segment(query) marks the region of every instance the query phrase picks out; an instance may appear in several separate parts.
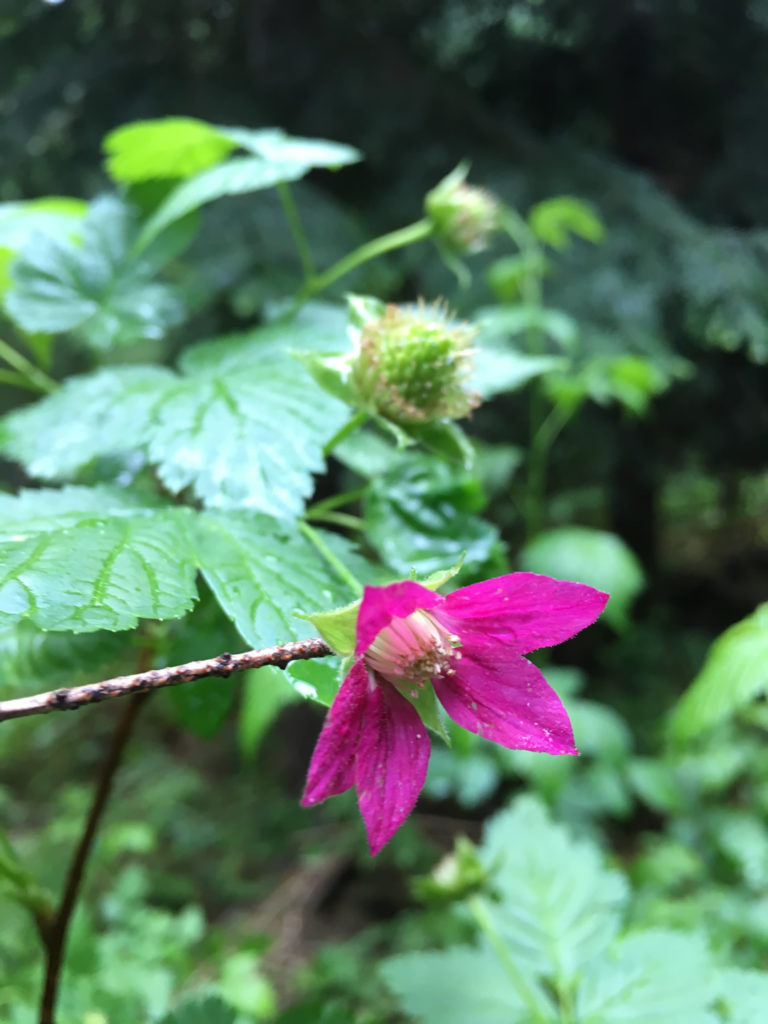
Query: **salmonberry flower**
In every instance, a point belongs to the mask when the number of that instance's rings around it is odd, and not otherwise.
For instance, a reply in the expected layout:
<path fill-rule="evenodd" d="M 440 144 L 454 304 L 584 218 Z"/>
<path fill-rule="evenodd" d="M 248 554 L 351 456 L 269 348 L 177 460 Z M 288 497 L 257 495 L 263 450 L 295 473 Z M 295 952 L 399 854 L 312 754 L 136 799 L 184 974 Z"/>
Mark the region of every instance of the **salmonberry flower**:
<path fill-rule="evenodd" d="M 365 588 L 357 620 L 355 659 L 328 713 L 312 758 L 302 804 L 309 807 L 356 785 L 358 802 L 373 856 L 388 842 L 413 809 L 426 777 L 431 742 L 420 713 L 435 695 L 449 716 L 462 727 L 506 747 L 558 754 L 577 754 L 568 713 L 539 670 L 521 655 L 563 642 L 596 620 L 609 596 L 588 586 L 529 573 L 515 573 L 462 588 L 444 597 L 413 581 Z"/>

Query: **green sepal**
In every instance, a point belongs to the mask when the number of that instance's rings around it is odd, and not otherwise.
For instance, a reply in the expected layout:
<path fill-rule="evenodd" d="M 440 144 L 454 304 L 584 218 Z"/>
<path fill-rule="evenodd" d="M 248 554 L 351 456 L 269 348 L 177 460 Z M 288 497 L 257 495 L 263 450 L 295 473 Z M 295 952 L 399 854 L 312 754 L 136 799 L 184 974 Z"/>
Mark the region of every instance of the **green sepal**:
<path fill-rule="evenodd" d="M 369 322 L 378 319 L 383 316 L 386 310 L 386 303 L 376 297 L 348 293 L 345 297 L 347 302 L 349 323 L 352 328 L 362 328 Z"/>
<path fill-rule="evenodd" d="M 423 586 L 431 590 L 437 590 L 446 583 L 458 574 L 461 569 L 465 558 L 463 553 L 458 561 L 452 566 L 446 569 L 440 570 L 436 570 L 423 579 L 417 581 Z"/>
<path fill-rule="evenodd" d="M 338 654 L 346 658 L 353 654 L 356 642 L 356 627 L 359 610 L 362 598 L 357 600 L 345 606 L 325 612 L 317 612 L 310 615 L 302 615 L 298 616 L 311 622 L 315 626 L 326 643 Z"/>
<path fill-rule="evenodd" d="M 429 451 L 445 460 L 459 465 L 466 469 L 470 469 L 474 462 L 475 452 L 470 440 L 462 429 L 455 422 L 447 420 L 409 426 L 406 431 L 412 439 L 416 441 Z"/>
<path fill-rule="evenodd" d="M 441 706 L 437 698 L 432 682 L 428 681 L 417 689 L 409 690 L 401 686 L 398 687 L 398 691 L 417 711 L 422 721 L 427 728 L 438 736 L 450 747 L 451 740 L 446 727 Z"/>
<path fill-rule="evenodd" d="M 349 382 L 349 353 L 322 353 L 294 351 L 290 353 L 305 366 L 314 379 L 325 391 L 349 405 L 355 407 L 359 405 L 359 399 L 353 387 Z"/>

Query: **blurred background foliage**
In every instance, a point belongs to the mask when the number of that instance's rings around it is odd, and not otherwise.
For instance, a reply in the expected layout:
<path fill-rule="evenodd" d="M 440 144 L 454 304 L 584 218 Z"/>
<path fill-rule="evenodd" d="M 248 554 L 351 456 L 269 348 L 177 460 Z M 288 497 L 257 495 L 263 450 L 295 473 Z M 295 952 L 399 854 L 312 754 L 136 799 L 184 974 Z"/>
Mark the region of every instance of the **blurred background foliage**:
<path fill-rule="evenodd" d="M 361 509 L 370 541 L 392 570 L 429 572 L 467 550 L 469 573 L 491 575 L 510 566 L 592 581 L 615 594 L 604 624 L 570 643 L 544 670 L 569 705 L 583 756 L 578 762 L 504 751 L 457 731 L 452 749 L 434 749 L 427 791 L 410 823 L 376 862 L 369 861 L 349 794 L 311 817 L 295 805 L 320 719 L 275 676 L 230 686 L 203 681 L 157 701 L 126 761 L 73 932 L 61 1024 L 285 1022 L 486 1021 L 483 1008 L 423 1002 L 447 974 L 474 978 L 473 943 L 493 929 L 469 893 L 417 883 L 462 833 L 480 842 L 483 822 L 523 788 L 537 800 L 504 812 L 552 852 L 554 878 L 567 870 L 570 847 L 547 829 L 572 829 L 590 884 L 617 897 L 594 928 L 620 936 L 616 962 L 641 962 L 643 941 L 689 967 L 690 988 L 718 974 L 705 999 L 626 1019 L 657 1022 L 754 1021 L 768 999 L 755 972 L 768 961 L 768 786 L 764 705 L 752 704 L 730 721 L 710 703 L 700 717 L 713 729 L 691 743 L 679 710 L 672 742 L 666 716 L 691 679 L 740 680 L 742 703 L 765 690 L 766 621 L 751 616 L 768 583 L 768 201 L 763 172 L 768 156 L 768 5 L 761 0 L 375 0 L 182 0 L 168 6 L 141 0 L 15 0 L 0 9 L 0 203 L 55 195 L 93 199 L 111 184 L 98 158 L 104 136 L 126 122 L 175 114 L 335 140 L 358 147 L 366 159 L 336 174 L 320 170 L 293 188 L 317 267 L 327 266 L 367 239 L 421 217 L 423 195 L 462 159 L 471 159 L 471 177 L 527 216 L 535 241 L 511 257 L 492 250 L 471 259 L 471 282 L 460 288 L 450 267 L 416 247 L 366 265 L 330 289 L 334 299 L 350 288 L 397 302 L 441 295 L 481 327 L 477 385 L 489 399 L 470 422 L 478 453 L 474 470 L 460 473 L 409 453 L 376 461 L 375 438 L 342 445 L 333 469 L 338 487 L 374 477 Z M 301 271 L 277 196 L 269 190 L 207 206 L 185 260 L 166 252 L 164 292 L 153 291 L 148 327 L 125 359 L 167 361 L 193 341 L 251 327 L 301 284 Z M 0 813 L 25 871 L 56 889 L 88 804 L 89 787 L 114 715 L 106 708 L 62 721 L 24 722 L 0 729 Z M 17 629 L 0 634 L 0 670 L 14 692 L 95 679 L 126 664 L 125 634 L 47 637 Z M 564 1020 L 615 1020 L 605 992 L 621 990 L 590 966 L 604 947 L 582 948 L 562 922 L 562 962 L 542 965 L 540 949 L 516 950 L 525 968 L 557 994 Z M 0 1017 L 11 1024 L 31 1024 L 40 968 L 31 955 L 35 938 L 14 885 L 0 915 Z M 534 380 L 539 407 L 555 413 L 543 517 L 519 505 Z M 242 643 L 206 595 L 186 628 L 172 629 L 168 661 L 211 655 Z M 155 209 L 174 183 L 155 180 L 130 185 L 127 196 L 142 216 Z M 61 377 L 91 365 L 77 347 L 56 352 L 53 369 Z M 541 342 L 537 368 L 508 346 L 533 331 Z M 0 218 L 0 286 L 7 284 L 9 236 Z M 0 384 L 3 412 L 27 400 L 18 389 Z M 519 905 L 519 895 L 505 874 L 499 906 Z M 2 463 L 6 490 L 23 479 L 16 464 Z M 2 324 L 8 342 L 21 344 L 24 324 Z M 499 1003 L 510 1021 L 520 1012 L 514 992 Z M 713 639 L 741 619 L 739 634 L 727 633 L 704 662 Z M 525 289 L 532 279 L 541 289 L 538 306 Z"/>

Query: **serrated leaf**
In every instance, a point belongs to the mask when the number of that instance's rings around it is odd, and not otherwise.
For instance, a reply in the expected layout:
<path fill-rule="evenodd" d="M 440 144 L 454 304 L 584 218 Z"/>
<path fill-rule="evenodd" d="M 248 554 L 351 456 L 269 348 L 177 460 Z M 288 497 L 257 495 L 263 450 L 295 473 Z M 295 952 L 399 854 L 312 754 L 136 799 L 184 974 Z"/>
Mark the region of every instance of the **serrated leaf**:
<path fill-rule="evenodd" d="M 768 603 L 763 603 L 749 616 L 728 629 L 712 644 L 703 667 L 677 705 L 671 723 L 674 734 L 681 739 L 688 739 L 730 716 L 756 698 L 765 694 L 768 687 Z"/>
<path fill-rule="evenodd" d="M 394 992 L 403 1011 L 423 1024 L 517 1024 L 530 1021 L 530 1011 L 522 1000 L 501 963 L 490 948 L 455 947 L 445 951 L 407 954 L 386 959 L 379 970 L 387 986 Z"/>
<path fill-rule="evenodd" d="M 11 284 L 10 267 L 16 254 L 22 250 L 34 236 L 53 237 L 69 240 L 78 237 L 87 205 L 83 200 L 64 197 L 48 197 L 38 200 L 0 203 L 0 297 Z"/>
<path fill-rule="evenodd" d="M 585 583 L 609 593 L 610 598 L 603 617 L 618 630 L 627 626 L 631 604 L 645 585 L 645 575 L 637 558 L 621 538 L 612 533 L 584 527 L 564 527 L 542 532 L 526 545 L 520 553 L 520 563 L 524 570 L 562 579 Z"/>
<path fill-rule="evenodd" d="M 173 222 L 215 200 L 229 196 L 240 195 L 274 186 L 279 183 L 293 181 L 303 176 L 308 169 L 305 165 L 289 162 L 273 162 L 254 156 L 236 156 L 216 166 L 204 170 L 177 186 L 162 203 L 145 225 L 138 240 L 139 250 L 146 246 Z"/>
<path fill-rule="evenodd" d="M 406 455 L 391 473 L 373 480 L 365 500 L 365 518 L 366 534 L 386 564 L 399 574 L 429 573 L 455 561 L 465 554 L 465 565 L 477 567 L 485 561 L 498 537 L 498 529 L 474 514 L 484 504 L 478 483 L 469 474 L 458 474 L 446 465 L 418 455 Z"/>
<path fill-rule="evenodd" d="M 704 943 L 699 936 L 682 934 L 658 929 L 629 935 L 617 947 L 613 955 L 604 956 L 586 966 L 577 992 L 576 1003 L 578 1019 L 586 1024 L 715 1024 L 716 1019 L 708 1008 L 713 995 L 712 964 Z"/>
<path fill-rule="evenodd" d="M 98 456 L 142 448 L 155 408 L 177 379 L 169 369 L 153 366 L 129 366 L 101 370 L 91 375 L 69 378 L 56 392 L 37 403 L 14 412 L 0 421 L 0 450 L 6 455 L 20 462 L 31 476 L 45 480 L 60 480 L 70 478 Z"/>
<path fill-rule="evenodd" d="M 227 138 L 213 126 L 195 118 L 181 117 L 167 117 L 153 120 L 138 121 L 122 125 L 108 134 L 103 141 L 106 170 L 115 181 L 125 184 L 161 178 L 187 178 L 219 162 L 238 146 L 236 142 Z"/>
<path fill-rule="evenodd" d="M 57 237 L 33 236 L 12 266 L 13 285 L 6 294 L 5 307 L 9 316 L 25 331 L 54 333 L 73 331 L 87 344 L 96 349 L 161 338 L 166 330 L 183 320 L 184 310 L 176 291 L 169 286 L 150 280 L 156 268 L 155 260 L 135 260 L 128 253 L 136 232 L 132 211 L 116 198 L 105 196 L 92 202 L 82 226 L 82 245 Z"/>
<path fill-rule="evenodd" d="M 576 840 L 568 830 L 552 822 L 541 804 L 528 796 L 517 800 L 510 809 L 495 815 L 487 824 L 480 850 L 483 861 L 494 873 L 492 883 L 501 898 L 492 908 L 493 919 L 514 960 L 539 974 L 569 982 L 592 959 L 603 954 L 616 934 L 627 895 L 626 882 L 622 876 L 604 866 L 601 852 L 592 844 Z"/>
<path fill-rule="evenodd" d="M 348 408 L 324 394 L 291 356 L 282 352 L 287 337 L 301 342 L 302 334 L 284 326 L 254 332 L 225 341 L 207 343 L 189 351 L 181 364 L 193 374 L 181 378 L 160 367 L 128 367 L 102 370 L 90 376 L 71 379 L 55 394 L 11 415 L 0 423 L 0 450 L 23 463 L 30 473 L 43 479 L 70 479 L 96 456 L 113 456 L 130 449 L 146 451 L 166 486 L 174 493 L 188 488 L 209 507 L 248 507 L 286 518 L 298 516 L 314 486 L 312 475 L 326 468 L 321 447 L 347 419 Z"/>
<path fill-rule="evenodd" d="M 185 378 L 167 392 L 157 408 L 148 441 L 148 455 L 166 486 L 175 494 L 188 488 L 209 507 L 249 508 L 284 518 L 299 516 L 314 488 L 313 473 L 320 473 L 326 468 L 321 445 L 335 433 L 348 415 L 345 407 L 322 393 L 291 359 L 278 358 L 253 365 L 248 370 Z"/>
<path fill-rule="evenodd" d="M 163 1018 L 160 1024 L 236 1024 L 236 1012 L 219 998 L 214 996 L 186 1003 Z"/>
<path fill-rule="evenodd" d="M 189 610 L 195 598 L 195 567 L 184 529 L 191 514 L 188 509 L 141 506 L 139 498 L 113 488 L 69 488 L 58 490 L 27 491 L 16 497 L 0 495 L 0 622 L 26 617 L 42 629 L 82 631 L 129 629 L 137 625 L 139 618 L 165 619 L 179 617 Z"/>
<path fill-rule="evenodd" d="M 293 525 L 281 523 L 266 516 L 232 512 L 228 513 L 206 513 L 200 516 L 195 528 L 195 538 L 200 566 L 207 581 L 222 607 L 246 641 L 256 648 L 312 636 L 310 622 L 294 613 L 306 614 L 314 608 L 342 603 L 352 595 L 351 587 L 339 579 L 314 546 Z M 317 531 L 353 573 L 366 565 L 350 544 L 339 536 Z"/>

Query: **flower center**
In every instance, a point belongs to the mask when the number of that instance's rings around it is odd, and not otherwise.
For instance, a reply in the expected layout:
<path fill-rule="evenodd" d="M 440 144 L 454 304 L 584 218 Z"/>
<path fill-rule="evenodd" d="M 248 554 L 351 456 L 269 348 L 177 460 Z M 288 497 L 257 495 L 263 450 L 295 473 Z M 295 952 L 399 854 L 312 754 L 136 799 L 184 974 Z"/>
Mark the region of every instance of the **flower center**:
<path fill-rule="evenodd" d="M 395 619 L 379 633 L 364 655 L 364 662 L 368 669 L 379 674 L 392 683 L 421 687 L 431 679 L 444 675 L 452 675 L 455 671 L 451 664 L 452 660 L 459 659 L 462 655 L 455 648 L 460 645 L 459 637 L 451 633 L 426 611 L 419 609 L 406 617 Z"/>

